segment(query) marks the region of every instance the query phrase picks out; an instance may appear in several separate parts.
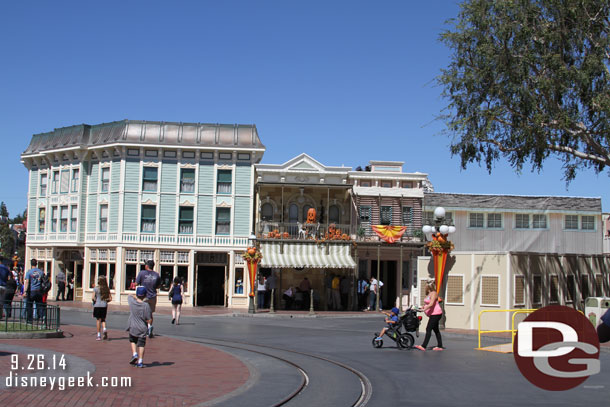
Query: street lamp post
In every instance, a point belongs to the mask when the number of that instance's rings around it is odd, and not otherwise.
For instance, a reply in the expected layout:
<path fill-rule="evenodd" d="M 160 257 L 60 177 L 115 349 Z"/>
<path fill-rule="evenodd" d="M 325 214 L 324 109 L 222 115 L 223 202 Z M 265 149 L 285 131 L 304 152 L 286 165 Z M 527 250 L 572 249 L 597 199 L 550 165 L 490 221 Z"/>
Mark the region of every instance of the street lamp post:
<path fill-rule="evenodd" d="M 457 229 L 445 217 L 446 213 L 444 207 L 437 207 L 434 211 L 434 217 L 433 221 L 434 225 L 425 225 L 421 228 L 424 234 L 431 236 L 431 241 L 426 244 L 433 257 L 436 289 L 439 294 L 439 301 L 444 310 L 444 300 L 440 297 L 445 271 L 445 267 L 448 254 L 453 250 L 454 246 L 452 242 L 448 239 L 448 235 L 454 233 Z"/>
<path fill-rule="evenodd" d="M 262 258 L 262 255 L 260 251 L 256 246 L 256 236 L 252 233 L 249 237 L 249 246 L 246 251 L 242 256 L 246 262 L 249 274 L 250 287 L 249 298 L 249 304 L 248 313 L 253 314 L 255 313 L 254 295 L 255 295 L 255 284 L 257 280 L 257 268 L 258 264 Z"/>

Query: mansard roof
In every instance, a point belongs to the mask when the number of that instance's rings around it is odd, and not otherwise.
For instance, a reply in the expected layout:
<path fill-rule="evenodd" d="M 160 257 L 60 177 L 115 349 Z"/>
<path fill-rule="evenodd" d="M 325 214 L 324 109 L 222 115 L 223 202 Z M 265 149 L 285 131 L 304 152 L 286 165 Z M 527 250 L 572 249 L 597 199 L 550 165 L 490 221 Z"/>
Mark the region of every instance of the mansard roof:
<path fill-rule="evenodd" d="M 130 145 L 148 145 L 160 147 L 199 147 L 265 149 L 258 135 L 256 125 L 226 124 L 213 124 L 166 122 L 123 120 L 114 122 L 95 125 L 83 124 L 55 129 L 50 132 L 33 135 L 30 143 L 22 155 L 25 156 L 67 149 L 90 148 L 119 144 Z"/>

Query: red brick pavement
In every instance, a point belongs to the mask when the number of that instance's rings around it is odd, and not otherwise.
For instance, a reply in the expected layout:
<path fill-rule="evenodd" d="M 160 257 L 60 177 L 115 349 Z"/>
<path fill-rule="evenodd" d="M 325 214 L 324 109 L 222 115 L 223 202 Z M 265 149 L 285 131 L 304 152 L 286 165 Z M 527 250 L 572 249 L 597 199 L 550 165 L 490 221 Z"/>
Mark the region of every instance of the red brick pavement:
<path fill-rule="evenodd" d="M 9 344 L 51 350 L 80 357 L 89 361 L 96 366 L 93 383 L 101 383 L 101 377 L 132 377 L 131 388 L 105 388 L 99 387 L 79 389 L 52 390 L 48 388 L 13 388 L 0 391 L 0 406 L 30 405 L 43 407 L 58 406 L 159 406 L 187 406 L 209 401 L 232 392 L 245 384 L 249 377 L 248 368 L 236 358 L 224 352 L 202 345 L 159 336 L 147 340 L 144 362 L 145 368 L 139 369 L 129 365 L 130 349 L 127 332 L 110 330 L 108 341 L 96 341 L 94 329 L 71 325 L 65 325 L 66 338 L 52 339 L 0 340 L 0 344 Z M 2 380 L 9 373 L 10 356 L 0 353 L 0 369 Z"/>

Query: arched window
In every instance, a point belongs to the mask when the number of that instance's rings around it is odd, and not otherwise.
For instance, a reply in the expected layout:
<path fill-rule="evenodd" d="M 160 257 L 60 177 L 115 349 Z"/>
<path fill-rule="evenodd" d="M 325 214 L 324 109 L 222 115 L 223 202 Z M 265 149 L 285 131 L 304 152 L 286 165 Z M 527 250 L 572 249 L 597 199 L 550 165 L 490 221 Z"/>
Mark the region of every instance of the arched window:
<path fill-rule="evenodd" d="M 329 223 L 341 224 L 340 223 L 340 211 L 338 206 L 336 205 L 331 205 L 329 209 Z"/>
<path fill-rule="evenodd" d="M 295 204 L 291 204 L 289 207 L 289 223 L 297 223 L 298 221 L 298 206 Z"/>
<path fill-rule="evenodd" d="M 265 221 L 272 221 L 273 219 L 273 207 L 271 203 L 264 203 L 262 206 L 261 210 L 262 214 L 262 220 Z"/>

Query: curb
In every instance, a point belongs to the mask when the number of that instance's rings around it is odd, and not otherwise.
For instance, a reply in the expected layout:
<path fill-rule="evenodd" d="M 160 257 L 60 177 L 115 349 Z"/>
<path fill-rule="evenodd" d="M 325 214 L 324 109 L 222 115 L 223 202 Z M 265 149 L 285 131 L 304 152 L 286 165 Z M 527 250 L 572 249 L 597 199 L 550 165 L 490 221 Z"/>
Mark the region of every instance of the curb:
<path fill-rule="evenodd" d="M 24 332 L 0 332 L 0 339 L 36 339 L 59 338 L 64 338 L 64 332 L 60 330 L 56 332 L 30 332 L 32 331 Z"/>

